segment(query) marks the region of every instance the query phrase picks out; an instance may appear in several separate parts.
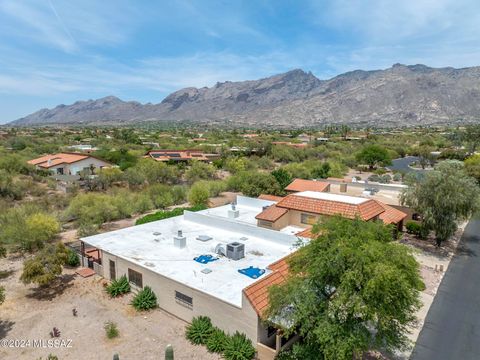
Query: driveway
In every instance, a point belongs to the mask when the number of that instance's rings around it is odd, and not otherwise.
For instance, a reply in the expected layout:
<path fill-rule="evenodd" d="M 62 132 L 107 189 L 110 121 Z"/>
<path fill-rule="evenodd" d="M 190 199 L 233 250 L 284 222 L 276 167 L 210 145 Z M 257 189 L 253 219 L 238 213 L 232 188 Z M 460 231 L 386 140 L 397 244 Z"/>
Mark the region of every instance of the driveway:
<path fill-rule="evenodd" d="M 412 360 L 480 360 L 480 247 L 480 216 L 477 215 L 476 219 L 469 222 L 461 239 L 457 252 L 451 262 L 436 295 L 414 349 L 410 358 Z"/>

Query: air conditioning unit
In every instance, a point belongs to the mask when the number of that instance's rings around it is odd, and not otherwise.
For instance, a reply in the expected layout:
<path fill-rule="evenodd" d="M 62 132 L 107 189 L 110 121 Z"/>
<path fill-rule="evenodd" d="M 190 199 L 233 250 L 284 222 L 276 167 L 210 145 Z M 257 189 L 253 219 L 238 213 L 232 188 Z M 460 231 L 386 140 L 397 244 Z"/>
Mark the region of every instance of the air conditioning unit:
<path fill-rule="evenodd" d="M 241 243 L 237 242 L 233 242 L 226 245 L 226 257 L 231 259 L 234 260 L 239 260 L 245 257 L 245 245 Z"/>

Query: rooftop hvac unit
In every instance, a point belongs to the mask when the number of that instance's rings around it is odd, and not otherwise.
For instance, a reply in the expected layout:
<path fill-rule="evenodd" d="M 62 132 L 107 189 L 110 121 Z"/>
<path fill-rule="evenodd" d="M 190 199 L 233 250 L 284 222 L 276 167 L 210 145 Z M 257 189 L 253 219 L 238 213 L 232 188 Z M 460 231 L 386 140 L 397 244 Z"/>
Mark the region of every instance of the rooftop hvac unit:
<path fill-rule="evenodd" d="M 237 242 L 233 242 L 226 245 L 226 254 L 227 258 L 229 258 L 233 260 L 239 260 L 245 257 L 245 245 L 241 243 Z"/>

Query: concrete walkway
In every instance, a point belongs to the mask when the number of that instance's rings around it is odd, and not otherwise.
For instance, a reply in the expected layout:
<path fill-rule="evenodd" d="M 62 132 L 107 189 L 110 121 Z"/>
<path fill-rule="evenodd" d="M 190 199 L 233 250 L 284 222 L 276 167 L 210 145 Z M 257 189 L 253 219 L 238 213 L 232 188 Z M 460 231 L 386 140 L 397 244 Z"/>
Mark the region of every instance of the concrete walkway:
<path fill-rule="evenodd" d="M 414 349 L 410 358 L 412 360 L 476 360 L 480 358 L 480 220 L 477 215 L 477 219 L 471 220 L 467 226 L 459 244 L 456 254 L 450 264 L 436 295 Z"/>

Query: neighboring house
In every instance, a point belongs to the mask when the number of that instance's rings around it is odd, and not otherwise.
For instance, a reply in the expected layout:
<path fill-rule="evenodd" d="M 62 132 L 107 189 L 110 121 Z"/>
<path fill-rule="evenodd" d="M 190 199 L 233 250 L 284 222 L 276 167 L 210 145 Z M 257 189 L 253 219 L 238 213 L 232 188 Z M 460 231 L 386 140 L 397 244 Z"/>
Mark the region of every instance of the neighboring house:
<path fill-rule="evenodd" d="M 84 170 L 99 169 L 112 166 L 110 163 L 87 154 L 71 153 L 64 152 L 56 154 L 46 155 L 42 157 L 28 161 L 28 163 L 35 166 L 36 168 L 48 170 L 55 175 L 77 175 Z"/>
<path fill-rule="evenodd" d="M 157 161 L 164 162 L 172 161 L 179 162 L 186 162 L 192 160 L 202 161 L 205 162 L 209 162 L 219 157 L 217 154 L 207 154 L 200 150 L 190 150 L 154 150 L 148 151 L 145 157 L 149 157 Z"/>
<path fill-rule="evenodd" d="M 301 192 L 305 191 L 330 192 L 330 185 L 328 182 L 311 180 L 300 179 L 296 178 L 284 189 L 289 193 Z"/>
<path fill-rule="evenodd" d="M 288 146 L 294 148 L 305 148 L 309 145 L 305 143 L 296 143 L 281 141 L 275 141 L 271 143 L 273 144 L 271 145 L 283 145 Z"/>
<path fill-rule="evenodd" d="M 72 145 L 67 148 L 75 150 L 78 151 L 80 151 L 88 153 L 93 152 L 98 150 L 98 148 L 91 146 L 93 145 L 87 144 L 80 144 L 76 145 Z"/>
<path fill-rule="evenodd" d="M 274 271 L 270 268 L 277 262 L 292 253 L 298 240 L 296 233 L 304 229 L 297 227 L 288 227 L 282 231 L 274 231 L 256 226 L 255 216 L 262 211 L 263 207 L 273 205 L 275 202 L 238 196 L 235 206 L 226 205 L 197 212 L 185 211 L 184 215 L 88 237 L 82 238 L 82 263 L 92 268 L 100 275 L 112 281 L 126 274 L 134 291 L 149 285 L 157 295 L 159 307 L 186 321 L 191 321 L 194 316 L 204 315 L 210 317 L 214 325 L 229 333 L 242 332 L 257 346 L 260 360 L 273 360 L 280 348 L 291 343 L 293 338 L 283 339 L 278 330 L 263 323 L 258 308 L 257 300 L 253 303 L 247 296 L 244 290 Z M 245 274 L 238 271 L 245 270 Z"/>
<path fill-rule="evenodd" d="M 400 232 L 403 228 L 403 221 L 407 215 L 403 212 L 379 201 L 371 199 L 313 191 L 306 191 L 287 195 L 275 204 L 264 209 L 261 213 L 256 216 L 258 226 L 275 230 L 280 230 L 288 226 L 293 226 L 309 228 L 314 224 L 322 221 L 325 216 L 330 216 L 339 215 L 346 218 L 353 219 L 357 217 L 365 221 L 371 221 L 380 220 L 387 224 L 392 224 Z"/>

